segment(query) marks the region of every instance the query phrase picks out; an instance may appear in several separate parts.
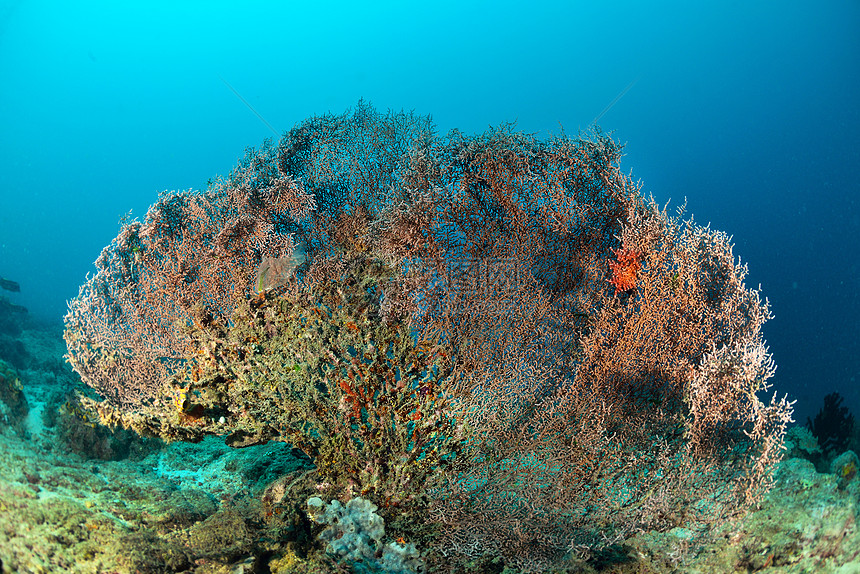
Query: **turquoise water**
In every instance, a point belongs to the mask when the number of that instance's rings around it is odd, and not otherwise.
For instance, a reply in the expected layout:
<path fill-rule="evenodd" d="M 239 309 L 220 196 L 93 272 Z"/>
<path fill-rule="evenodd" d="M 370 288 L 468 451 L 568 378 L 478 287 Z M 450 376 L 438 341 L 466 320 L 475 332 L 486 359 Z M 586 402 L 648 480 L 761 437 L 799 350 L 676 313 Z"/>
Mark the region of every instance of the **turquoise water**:
<path fill-rule="evenodd" d="M 798 400 L 799 420 L 816 412 L 825 393 L 837 388 L 857 410 L 860 349 L 853 328 L 860 316 L 856 284 L 859 260 L 851 247 L 860 227 L 854 169 L 860 159 L 860 8 L 855 2 L 807 3 L 662 3 L 509 2 L 341 3 L 256 2 L 243 7 L 225 2 L 73 3 L 12 1 L 0 5 L 0 190 L 0 275 L 21 282 L 22 292 L 11 296 L 37 316 L 59 318 L 103 246 L 115 235 L 121 215 L 142 216 L 161 190 L 203 188 L 210 177 L 228 172 L 243 150 L 313 114 L 343 111 L 364 97 L 380 110 L 405 108 L 432 115 L 441 132 L 455 127 L 471 134 L 510 120 L 527 132 L 576 132 L 600 116 L 599 123 L 627 145 L 625 163 L 659 201 L 678 205 L 687 197 L 690 214 L 734 235 L 737 254 L 750 264 L 749 284 L 761 283 L 777 315 L 765 330 L 779 366 L 776 382 Z"/>
<path fill-rule="evenodd" d="M 860 231 L 860 186 L 854 172 L 860 163 L 860 10 L 858 2 L 704 3 L 467 2 L 401 3 L 196 2 L 80 3 L 9 1 L 0 5 L 0 276 L 18 282 L 21 291 L 0 290 L 0 295 L 38 319 L 58 322 L 102 249 L 117 233 L 122 217 L 141 218 L 162 190 L 203 189 L 212 177 L 229 172 L 245 148 L 279 136 L 305 118 L 326 112 L 341 113 L 363 98 L 380 110 L 405 109 L 432 116 L 441 133 L 456 128 L 471 134 L 508 121 L 527 132 L 574 134 L 596 122 L 627 146 L 623 164 L 660 203 L 687 204 L 687 213 L 734 236 L 736 255 L 749 264 L 748 286 L 761 285 L 776 314 L 763 330 L 779 368 L 773 381 L 778 392 L 797 400 L 795 419 L 802 422 L 818 413 L 825 395 L 838 390 L 851 412 L 860 413 L 860 345 L 854 328 L 860 317 L 860 261 L 853 244 Z M 29 368 L 50 373 L 63 350 L 51 349 Z M 821 482 L 829 493 L 837 487 L 813 476 L 798 492 Z"/>

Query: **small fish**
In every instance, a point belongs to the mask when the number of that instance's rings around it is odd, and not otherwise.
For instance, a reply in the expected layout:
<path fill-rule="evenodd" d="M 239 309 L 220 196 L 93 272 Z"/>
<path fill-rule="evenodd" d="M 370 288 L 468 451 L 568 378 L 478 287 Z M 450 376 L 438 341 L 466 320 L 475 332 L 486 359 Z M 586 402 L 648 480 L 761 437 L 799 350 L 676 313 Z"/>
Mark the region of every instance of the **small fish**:
<path fill-rule="evenodd" d="M 296 244 L 291 254 L 284 257 L 276 257 L 264 256 L 257 270 L 255 292 L 259 294 L 282 285 L 286 283 L 298 267 L 305 263 L 307 259 L 306 245 L 303 241 Z"/>

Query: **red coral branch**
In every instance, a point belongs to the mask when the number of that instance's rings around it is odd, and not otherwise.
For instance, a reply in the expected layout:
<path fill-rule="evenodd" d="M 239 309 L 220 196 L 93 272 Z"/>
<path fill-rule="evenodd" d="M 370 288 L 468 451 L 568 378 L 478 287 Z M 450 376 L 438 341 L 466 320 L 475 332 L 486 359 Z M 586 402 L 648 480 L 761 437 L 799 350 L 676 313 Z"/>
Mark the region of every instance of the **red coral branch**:
<path fill-rule="evenodd" d="M 619 293 L 632 290 L 636 287 L 637 275 L 641 268 L 641 264 L 639 260 L 641 254 L 631 249 L 623 247 L 613 251 L 617 257 L 617 261 L 608 261 L 613 276 L 609 280 L 615 287 L 616 297 Z"/>

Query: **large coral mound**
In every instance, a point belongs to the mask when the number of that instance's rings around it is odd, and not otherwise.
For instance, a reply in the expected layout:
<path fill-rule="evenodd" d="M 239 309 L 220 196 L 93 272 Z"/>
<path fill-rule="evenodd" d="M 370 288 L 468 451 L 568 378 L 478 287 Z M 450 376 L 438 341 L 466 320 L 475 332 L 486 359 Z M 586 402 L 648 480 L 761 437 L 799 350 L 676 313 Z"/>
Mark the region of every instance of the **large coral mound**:
<path fill-rule="evenodd" d="M 366 495 L 385 517 L 408 511 L 433 528 L 451 556 L 502 552 L 523 569 L 538 570 L 599 550 L 637 529 L 667 529 L 693 521 L 715 522 L 742 512 L 768 489 L 792 407 L 784 400 L 759 401 L 775 368 L 759 332 L 770 311 L 758 291 L 744 286 L 746 268 L 734 257 L 728 236 L 659 210 L 618 167 L 621 147 L 601 134 L 540 140 L 505 126 L 479 136 L 437 135 L 429 119 L 403 113 L 380 114 L 362 102 L 353 113 L 308 119 L 273 145 L 250 151 L 229 177 L 216 180 L 206 191 L 167 193 L 152 207 L 143 222 L 129 222 L 97 260 L 97 271 L 70 306 L 65 333 L 71 364 L 104 401 L 87 403 L 104 421 L 173 440 L 224 434 L 235 447 L 279 439 L 294 444 L 315 460 L 318 490 L 342 500 Z"/>

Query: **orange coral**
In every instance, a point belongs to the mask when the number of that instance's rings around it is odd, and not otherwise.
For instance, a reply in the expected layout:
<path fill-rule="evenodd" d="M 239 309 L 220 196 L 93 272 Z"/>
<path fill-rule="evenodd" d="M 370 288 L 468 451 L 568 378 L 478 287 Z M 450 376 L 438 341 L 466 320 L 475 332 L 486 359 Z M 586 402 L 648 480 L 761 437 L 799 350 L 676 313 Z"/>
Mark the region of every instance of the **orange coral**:
<path fill-rule="evenodd" d="M 639 260 L 640 254 L 633 250 L 623 247 L 614 251 L 618 261 L 609 261 L 610 268 L 612 272 L 612 278 L 608 281 L 616 287 L 615 295 L 636 288 L 637 273 L 641 268 L 641 264 Z"/>

